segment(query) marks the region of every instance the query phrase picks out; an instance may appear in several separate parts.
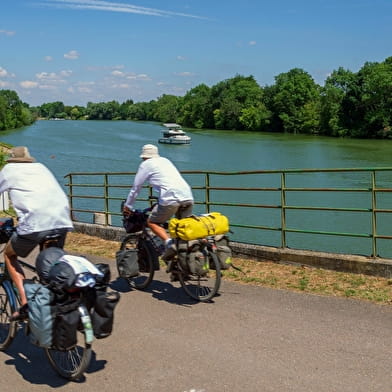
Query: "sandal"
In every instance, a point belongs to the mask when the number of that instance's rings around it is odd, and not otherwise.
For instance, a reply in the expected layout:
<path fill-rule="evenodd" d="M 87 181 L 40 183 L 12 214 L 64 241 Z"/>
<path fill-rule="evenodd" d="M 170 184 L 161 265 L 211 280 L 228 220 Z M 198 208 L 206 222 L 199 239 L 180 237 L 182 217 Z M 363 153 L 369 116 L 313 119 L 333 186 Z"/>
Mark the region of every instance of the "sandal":
<path fill-rule="evenodd" d="M 28 319 L 28 304 L 25 304 L 19 308 L 19 310 L 12 315 L 11 314 L 10 320 L 11 322 L 16 321 L 23 321 L 27 319 Z"/>

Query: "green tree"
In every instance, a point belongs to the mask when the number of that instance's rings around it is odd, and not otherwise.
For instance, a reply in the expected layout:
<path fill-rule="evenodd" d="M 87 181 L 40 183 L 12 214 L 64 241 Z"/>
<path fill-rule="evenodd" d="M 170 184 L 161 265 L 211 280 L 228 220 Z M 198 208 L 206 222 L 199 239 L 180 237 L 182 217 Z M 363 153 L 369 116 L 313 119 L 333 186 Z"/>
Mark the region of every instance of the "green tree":
<path fill-rule="evenodd" d="M 346 70 L 341 67 L 337 70 L 332 72 L 330 76 L 328 77 L 322 90 L 320 101 L 321 110 L 320 111 L 320 133 L 331 136 L 344 136 L 349 134 L 349 131 L 343 126 L 342 115 L 342 102 L 347 92 L 355 77 L 355 74 L 348 70 Z"/>
<path fill-rule="evenodd" d="M 35 118 L 29 109 L 28 105 L 22 102 L 19 98 L 16 92 L 11 90 L 0 90 L 0 130 L 11 129 L 19 128 L 20 127 L 31 124 Z"/>
<path fill-rule="evenodd" d="M 237 74 L 235 77 L 221 82 L 212 87 L 211 92 L 211 103 L 214 119 L 215 128 L 220 129 L 244 129 L 249 122 L 244 119 L 249 117 L 249 113 L 242 110 L 250 108 L 262 109 L 262 103 L 263 91 L 252 76 L 246 77 Z M 241 122 L 240 118 L 246 114 Z"/>
<path fill-rule="evenodd" d="M 187 92 L 182 101 L 179 118 L 179 122 L 184 125 L 200 129 L 205 128 L 212 128 L 214 124 L 213 114 L 211 108 L 211 90 L 206 84 L 200 84 Z"/>
<path fill-rule="evenodd" d="M 129 106 L 129 107 L 127 115 L 127 119 L 134 120 L 148 120 L 148 113 L 149 103 L 143 102 L 139 102 Z"/>
<path fill-rule="evenodd" d="M 320 110 L 320 104 L 319 97 L 320 88 L 314 81 L 310 75 L 302 69 L 295 68 L 286 73 L 283 73 L 275 77 L 275 85 L 269 91 L 270 96 L 269 99 L 270 108 L 274 116 L 273 123 L 276 130 L 292 133 L 318 133 L 320 120 L 319 114 Z"/>
<path fill-rule="evenodd" d="M 156 100 L 156 106 L 153 115 L 153 120 L 163 122 L 176 122 L 178 121 L 180 105 L 180 98 L 176 96 L 164 94 Z"/>
<path fill-rule="evenodd" d="M 126 119 L 130 119 L 130 112 L 132 107 L 134 103 L 132 99 L 128 99 L 128 100 L 124 102 L 120 105 L 119 112 L 121 119 L 126 120 Z"/>
<path fill-rule="evenodd" d="M 342 102 L 343 121 L 347 128 L 351 130 L 351 134 L 356 137 L 363 137 L 367 138 L 374 137 L 391 137 L 392 113 L 392 57 L 388 57 L 384 62 L 378 63 L 373 63 L 367 62 L 359 71 L 350 86 Z"/>
<path fill-rule="evenodd" d="M 62 101 L 55 101 L 57 102 L 46 103 L 42 104 L 39 108 L 39 112 L 41 117 L 52 119 L 53 118 L 62 118 L 66 117 L 65 106 Z"/>
<path fill-rule="evenodd" d="M 239 118 L 239 122 L 243 125 L 244 129 L 254 131 L 262 130 L 266 130 L 270 123 L 271 112 L 269 111 L 263 103 L 259 103 L 258 107 L 252 106 L 245 108 L 241 110 L 241 114 Z"/>
<path fill-rule="evenodd" d="M 120 110 L 120 104 L 116 101 L 106 102 L 96 103 L 88 102 L 86 110 L 86 114 L 89 120 L 116 120 L 121 119 Z"/>

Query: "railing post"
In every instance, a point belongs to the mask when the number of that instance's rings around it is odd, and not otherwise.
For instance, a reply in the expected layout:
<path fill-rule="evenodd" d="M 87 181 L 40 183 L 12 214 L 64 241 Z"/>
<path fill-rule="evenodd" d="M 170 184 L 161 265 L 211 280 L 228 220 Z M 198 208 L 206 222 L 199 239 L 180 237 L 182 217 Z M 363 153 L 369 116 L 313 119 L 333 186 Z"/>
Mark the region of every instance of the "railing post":
<path fill-rule="evenodd" d="M 377 206 L 376 187 L 376 172 L 372 170 L 372 257 L 377 257 L 377 237 L 376 239 L 377 231 L 377 221 L 376 210 Z"/>
<path fill-rule="evenodd" d="M 284 248 L 286 247 L 286 192 L 286 179 L 285 174 L 283 171 L 281 174 L 281 247 Z"/>
<path fill-rule="evenodd" d="M 105 221 L 105 225 L 108 225 L 109 223 L 109 215 L 108 217 L 109 211 L 109 200 L 108 181 L 108 176 L 106 173 L 104 176 L 104 203 Z"/>
<path fill-rule="evenodd" d="M 73 188 L 72 184 L 73 180 L 72 174 L 70 174 L 68 175 L 69 179 L 69 186 L 68 184 L 69 190 L 68 196 L 70 208 L 71 214 L 71 219 L 74 220 L 75 220 L 75 218 L 73 212 Z"/>
<path fill-rule="evenodd" d="M 210 178 L 209 173 L 206 173 L 205 178 L 205 190 L 206 190 L 205 194 L 206 212 L 207 213 L 211 212 L 210 211 Z"/>

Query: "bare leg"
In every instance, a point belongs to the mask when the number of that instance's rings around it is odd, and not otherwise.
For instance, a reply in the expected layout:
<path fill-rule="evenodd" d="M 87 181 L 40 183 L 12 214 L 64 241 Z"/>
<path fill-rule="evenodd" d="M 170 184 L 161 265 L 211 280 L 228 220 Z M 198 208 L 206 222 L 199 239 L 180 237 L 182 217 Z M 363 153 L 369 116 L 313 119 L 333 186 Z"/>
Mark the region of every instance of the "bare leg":
<path fill-rule="evenodd" d="M 4 258 L 8 272 L 18 291 L 21 303 L 21 306 L 27 304 L 27 300 L 24 289 L 23 284 L 23 280 L 25 277 L 23 270 L 17 260 L 17 256 L 14 251 L 10 242 L 7 243 L 4 253 Z"/>
<path fill-rule="evenodd" d="M 163 240 L 164 242 L 169 239 L 169 237 L 166 231 L 163 227 L 158 224 L 151 222 L 148 219 L 147 224 L 148 226 L 153 232 L 155 234 Z"/>

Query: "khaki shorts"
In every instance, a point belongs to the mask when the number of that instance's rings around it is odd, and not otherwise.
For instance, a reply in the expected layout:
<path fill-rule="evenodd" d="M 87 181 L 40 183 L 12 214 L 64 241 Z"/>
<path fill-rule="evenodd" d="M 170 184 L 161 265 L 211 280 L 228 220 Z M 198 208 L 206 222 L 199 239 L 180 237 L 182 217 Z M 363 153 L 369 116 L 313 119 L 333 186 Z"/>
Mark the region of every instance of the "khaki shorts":
<path fill-rule="evenodd" d="M 12 235 L 10 240 L 13 249 L 17 256 L 21 257 L 25 257 L 38 245 L 44 240 L 47 235 L 51 235 L 60 234 L 62 238 L 58 239 L 59 247 L 63 247 L 65 242 L 66 234 L 67 236 L 68 229 L 63 228 L 61 229 L 56 229 L 33 233 L 24 235 L 20 235 L 15 232 Z"/>
<path fill-rule="evenodd" d="M 176 218 L 183 218 L 188 217 L 192 215 L 193 207 L 193 201 L 186 201 L 180 202 L 175 204 L 162 206 L 163 205 L 158 204 L 154 207 L 148 220 L 153 223 L 162 224 L 168 221 L 174 214 Z"/>

